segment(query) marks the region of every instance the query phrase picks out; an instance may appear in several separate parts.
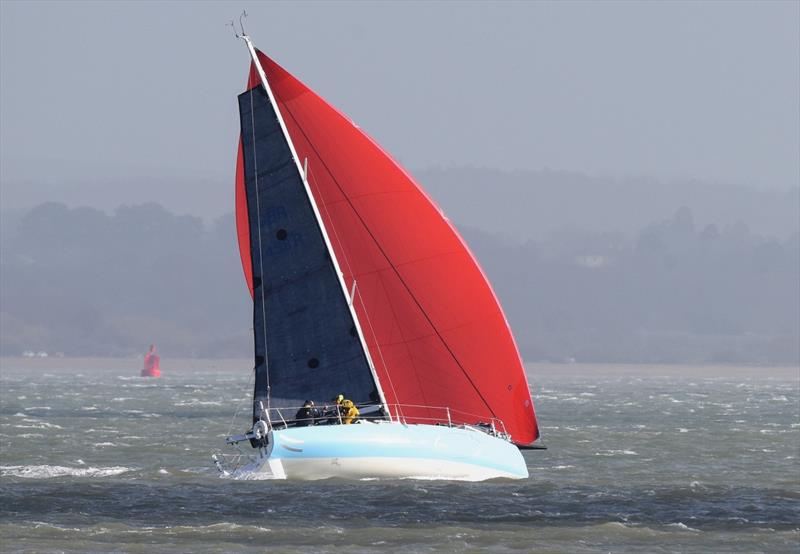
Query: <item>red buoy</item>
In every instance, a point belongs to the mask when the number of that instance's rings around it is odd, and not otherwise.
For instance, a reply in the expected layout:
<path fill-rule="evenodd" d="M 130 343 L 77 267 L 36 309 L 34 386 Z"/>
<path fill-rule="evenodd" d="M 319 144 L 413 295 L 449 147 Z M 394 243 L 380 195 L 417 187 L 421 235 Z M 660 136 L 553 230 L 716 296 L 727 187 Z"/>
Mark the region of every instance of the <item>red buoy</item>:
<path fill-rule="evenodd" d="M 144 365 L 140 374 L 141 377 L 161 377 L 160 364 L 160 358 L 156 353 L 155 345 L 150 345 L 150 348 L 148 352 L 144 357 Z"/>

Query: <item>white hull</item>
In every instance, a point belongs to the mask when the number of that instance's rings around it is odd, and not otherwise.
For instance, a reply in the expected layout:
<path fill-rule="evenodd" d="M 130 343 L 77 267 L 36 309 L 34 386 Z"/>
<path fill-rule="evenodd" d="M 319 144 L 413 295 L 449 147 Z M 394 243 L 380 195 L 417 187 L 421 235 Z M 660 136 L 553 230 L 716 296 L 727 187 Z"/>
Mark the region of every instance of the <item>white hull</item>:
<path fill-rule="evenodd" d="M 355 479 L 430 479 L 477 481 L 498 478 L 520 479 L 528 476 L 526 465 L 518 449 L 506 441 L 475 429 L 425 425 L 405 425 L 397 423 L 365 423 L 353 425 L 340 425 L 285 429 L 270 432 L 268 447 L 259 451 L 251 462 L 233 472 L 232 477 L 240 479 L 281 479 L 314 480 L 334 478 Z"/>

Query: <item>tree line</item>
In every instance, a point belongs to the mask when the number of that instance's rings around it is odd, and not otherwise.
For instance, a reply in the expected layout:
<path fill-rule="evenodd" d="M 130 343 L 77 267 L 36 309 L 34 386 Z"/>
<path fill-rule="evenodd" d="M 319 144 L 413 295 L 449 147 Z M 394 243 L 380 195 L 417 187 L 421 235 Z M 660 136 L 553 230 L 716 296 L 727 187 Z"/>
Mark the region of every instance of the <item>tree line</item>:
<path fill-rule="evenodd" d="M 788 364 L 800 362 L 800 240 L 797 232 L 782 238 L 754 234 L 745 223 L 696 225 L 691 209 L 682 206 L 672 216 L 644 225 L 635 233 L 564 229 L 524 241 L 489 232 L 470 221 L 458 227 L 492 282 L 526 361 Z M 88 207 L 70 208 L 60 203 L 46 202 L 3 226 L 0 272 L 0 348 L 6 357 L 30 350 L 74 356 L 135 356 L 155 341 L 165 356 L 204 357 L 248 357 L 252 352 L 250 298 L 243 281 L 232 213 L 207 223 L 197 217 L 173 214 L 155 203 L 119 207 L 111 214 Z"/>

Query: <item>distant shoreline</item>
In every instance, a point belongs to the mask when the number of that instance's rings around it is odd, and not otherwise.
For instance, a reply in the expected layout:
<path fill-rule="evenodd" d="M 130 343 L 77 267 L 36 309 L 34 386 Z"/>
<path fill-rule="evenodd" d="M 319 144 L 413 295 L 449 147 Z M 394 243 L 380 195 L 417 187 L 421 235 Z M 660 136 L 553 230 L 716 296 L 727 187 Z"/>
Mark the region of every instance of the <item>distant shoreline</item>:
<path fill-rule="evenodd" d="M 555 363 L 533 362 L 524 364 L 529 378 L 562 376 L 566 377 L 587 375 L 600 376 L 684 376 L 715 377 L 729 376 L 795 378 L 800 382 L 800 366 L 773 366 L 706 364 L 675 364 Z M 116 358 L 88 357 L 84 358 L 54 357 L 42 358 L 0 357 L 0 374 L 33 371 L 43 371 L 65 373 L 98 372 L 137 375 L 142 366 L 142 357 L 128 358 Z M 161 365 L 163 374 L 192 372 L 199 373 L 215 373 L 248 374 L 252 367 L 252 359 L 239 358 L 210 359 L 206 358 L 170 358 L 162 356 Z"/>

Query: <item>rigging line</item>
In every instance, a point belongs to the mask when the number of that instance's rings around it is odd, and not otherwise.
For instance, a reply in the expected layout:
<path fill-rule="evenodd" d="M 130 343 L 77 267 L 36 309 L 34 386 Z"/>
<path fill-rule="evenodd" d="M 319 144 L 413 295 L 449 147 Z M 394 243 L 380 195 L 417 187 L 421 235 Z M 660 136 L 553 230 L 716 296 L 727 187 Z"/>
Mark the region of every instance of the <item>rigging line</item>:
<path fill-rule="evenodd" d="M 253 156 L 254 178 L 256 202 L 256 210 L 258 234 L 259 262 L 259 272 L 262 315 L 262 325 L 264 337 L 264 357 L 267 391 L 267 416 L 269 419 L 269 411 L 271 395 L 268 354 L 267 332 L 265 286 L 264 287 L 263 253 L 261 235 L 261 218 L 258 181 L 258 169 L 253 100 L 253 89 L 251 88 L 249 94 L 251 113 L 251 128 L 253 148 Z"/>
<path fill-rule="evenodd" d="M 387 261 L 397 276 L 399 280 L 442 342 L 442 343 L 479 397 L 493 416 L 497 416 L 466 370 L 456 356 L 445 339 L 441 335 L 437 327 L 434 325 L 429 316 L 398 271 L 383 248 L 367 225 L 349 197 L 345 193 L 341 185 L 326 164 L 320 153 L 309 138 L 300 124 L 293 114 L 289 106 L 284 103 L 284 109 L 294 121 L 297 127 L 306 140 L 309 146 L 314 152 L 322 165 L 326 170 L 367 232 L 373 240 L 378 249 Z"/>
<path fill-rule="evenodd" d="M 358 297 L 377 348 L 380 359 L 385 372 L 388 378 L 390 387 L 395 399 L 398 399 L 397 394 L 392 381 L 377 335 L 372 324 L 370 316 L 363 299 L 360 289 L 356 287 L 355 292 Z M 355 274 L 350 263 L 348 255 L 343 243 L 339 237 L 332 217 L 319 187 L 316 187 L 320 201 L 326 214 L 335 238 L 343 255 L 347 269 L 352 278 L 355 280 Z M 313 168 L 309 168 L 307 178 L 310 186 L 314 186 Z"/>

